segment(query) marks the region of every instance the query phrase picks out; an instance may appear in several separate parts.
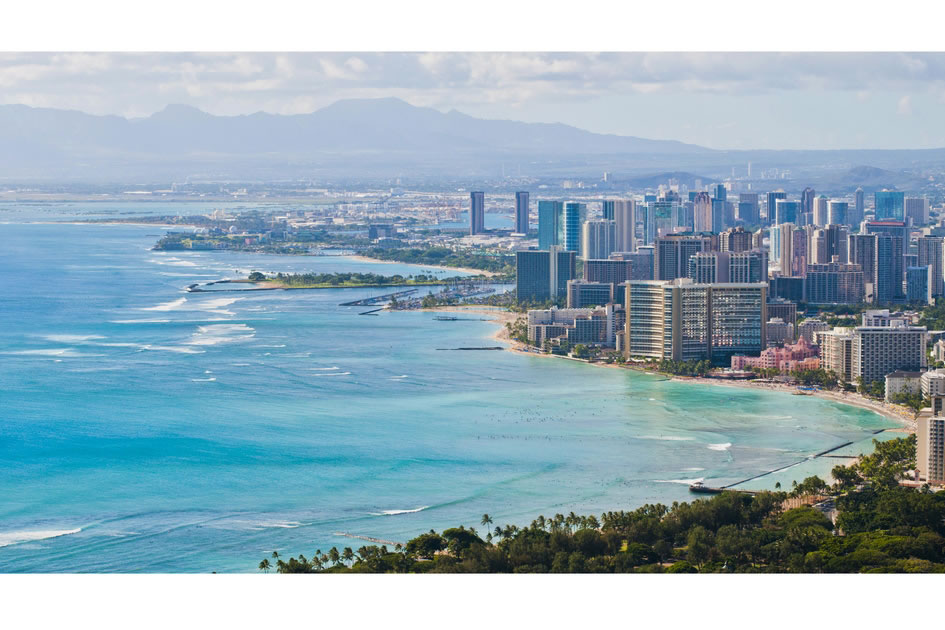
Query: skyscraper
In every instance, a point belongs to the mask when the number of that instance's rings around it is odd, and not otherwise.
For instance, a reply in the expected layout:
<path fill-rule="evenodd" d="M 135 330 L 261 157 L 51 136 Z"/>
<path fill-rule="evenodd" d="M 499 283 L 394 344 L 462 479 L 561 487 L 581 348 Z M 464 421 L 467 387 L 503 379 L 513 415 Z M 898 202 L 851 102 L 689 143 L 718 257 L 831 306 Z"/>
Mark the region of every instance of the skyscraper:
<path fill-rule="evenodd" d="M 542 302 L 566 294 L 568 281 L 575 277 L 575 256 L 573 252 L 564 251 L 554 245 L 550 251 L 530 250 L 523 250 L 516 252 L 516 295 L 519 302 Z"/>
<path fill-rule="evenodd" d="M 861 187 L 856 189 L 854 196 L 854 203 L 851 214 L 849 218 L 851 225 L 858 226 L 863 221 L 865 213 L 865 195 L 864 191 Z"/>
<path fill-rule="evenodd" d="M 903 283 L 905 267 L 904 255 L 909 241 L 907 228 L 902 221 L 874 221 L 866 224 L 866 233 L 877 235 L 876 254 L 874 265 L 874 301 L 879 304 L 883 304 L 893 301 L 904 299 Z M 882 242 L 884 236 L 888 236 L 892 241 L 888 243 Z"/>
<path fill-rule="evenodd" d="M 929 202 L 927 198 L 923 197 L 910 197 L 904 199 L 904 210 L 906 219 L 912 219 L 912 226 L 926 226 L 929 222 Z"/>
<path fill-rule="evenodd" d="M 931 292 L 931 269 L 926 266 L 911 266 L 906 268 L 906 301 L 912 303 L 920 303 L 924 305 L 933 304 L 934 302 Z"/>
<path fill-rule="evenodd" d="M 601 202 L 602 217 L 607 220 L 615 220 L 615 200 L 605 200 Z"/>
<path fill-rule="evenodd" d="M 813 224 L 821 227 L 826 225 L 829 223 L 828 210 L 828 199 L 825 195 L 821 195 L 814 200 Z"/>
<path fill-rule="evenodd" d="M 614 218 L 616 225 L 616 240 L 617 251 L 626 252 L 636 252 L 635 236 L 636 226 L 636 205 L 634 200 L 616 200 L 614 203 Z"/>
<path fill-rule="evenodd" d="M 799 215 L 802 214 L 800 202 L 788 201 L 785 199 L 777 199 L 775 205 L 774 224 L 777 225 L 785 223 L 789 223 L 798 224 Z"/>
<path fill-rule="evenodd" d="M 848 238 L 848 263 L 860 265 L 863 273 L 864 291 L 864 299 L 873 300 L 874 267 L 876 259 L 876 234 L 851 234 Z"/>
<path fill-rule="evenodd" d="M 945 272 L 945 239 L 938 237 L 924 236 L 917 239 L 918 266 L 930 267 L 930 289 L 933 297 L 939 297 L 944 295 L 943 290 L 945 283 L 943 279 L 943 272 Z"/>
<path fill-rule="evenodd" d="M 814 188 L 808 187 L 802 191 L 799 210 L 795 222 L 801 225 L 806 225 L 811 223 L 813 219 L 815 196 L 816 194 Z"/>
<path fill-rule="evenodd" d="M 485 230 L 484 225 L 484 192 L 476 191 L 470 193 L 470 235 L 482 234 Z"/>
<path fill-rule="evenodd" d="M 835 225 L 849 225 L 848 221 L 848 202 L 832 200 L 828 202 L 827 218 L 828 224 Z"/>
<path fill-rule="evenodd" d="M 694 232 L 712 232 L 713 216 L 712 200 L 707 192 L 698 192 L 693 199 L 693 208 Z"/>
<path fill-rule="evenodd" d="M 758 193 L 740 193 L 737 209 L 736 219 L 741 221 L 747 226 L 756 226 L 760 221 L 760 215 L 759 198 Z"/>
<path fill-rule="evenodd" d="M 767 283 L 755 283 L 697 284 L 688 279 L 678 279 L 670 282 L 650 281 L 629 281 L 626 286 L 626 355 L 678 360 L 694 360 L 709 359 L 715 362 L 728 362 L 733 354 L 751 354 L 760 352 L 766 346 L 766 305 Z"/>
<path fill-rule="evenodd" d="M 616 222 L 612 220 L 602 219 L 585 221 L 582 230 L 582 238 L 581 255 L 583 259 L 604 259 L 609 257 L 612 252 L 617 251 L 616 244 Z"/>
<path fill-rule="evenodd" d="M 712 241 L 710 237 L 691 235 L 669 235 L 656 239 L 654 254 L 654 280 L 670 280 L 687 276 L 689 267 L 689 258 L 697 252 L 712 250 Z"/>
<path fill-rule="evenodd" d="M 539 250 L 548 250 L 551 246 L 563 244 L 564 218 L 564 204 L 559 201 L 545 201 L 543 200 L 538 202 L 539 225 Z"/>
<path fill-rule="evenodd" d="M 775 223 L 776 209 L 776 203 L 778 199 L 786 200 L 786 192 L 782 191 L 776 191 L 767 193 L 766 206 L 766 213 L 767 225 L 773 224 Z"/>
<path fill-rule="evenodd" d="M 875 221 L 905 221 L 904 208 L 904 193 L 892 191 L 878 191 L 874 193 Z"/>
<path fill-rule="evenodd" d="M 654 242 L 657 237 L 672 233 L 673 229 L 675 211 L 678 206 L 676 202 L 666 201 L 656 201 L 647 203 L 644 209 L 645 213 L 644 230 L 644 239 L 645 243 L 650 244 Z"/>
<path fill-rule="evenodd" d="M 586 205 L 582 203 L 570 202 L 566 202 L 564 209 L 564 232 L 563 245 L 565 250 L 573 252 L 578 252 L 580 248 L 583 223 L 586 217 Z"/>
<path fill-rule="evenodd" d="M 515 227 L 514 231 L 517 233 L 527 234 L 529 229 L 529 192 L 515 192 Z"/>

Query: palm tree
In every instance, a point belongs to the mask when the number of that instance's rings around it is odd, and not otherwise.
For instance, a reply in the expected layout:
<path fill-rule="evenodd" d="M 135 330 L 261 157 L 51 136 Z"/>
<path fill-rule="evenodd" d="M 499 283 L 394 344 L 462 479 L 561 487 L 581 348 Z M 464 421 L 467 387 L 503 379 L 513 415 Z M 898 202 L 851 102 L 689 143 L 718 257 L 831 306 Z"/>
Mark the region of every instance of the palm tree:
<path fill-rule="evenodd" d="M 483 514 L 481 520 L 481 525 L 485 526 L 490 525 L 494 522 L 493 521 L 489 514 Z"/>
<path fill-rule="evenodd" d="M 328 557 L 330 561 L 331 561 L 333 565 L 337 565 L 340 560 L 340 556 L 339 552 L 336 547 L 332 547 L 328 553 Z"/>
<path fill-rule="evenodd" d="M 502 537 L 503 535 L 503 529 L 498 526 L 496 526 L 494 530 L 493 535 L 496 537 Z"/>
<path fill-rule="evenodd" d="M 342 553 L 342 557 L 344 561 L 349 562 L 353 561 L 354 557 L 353 550 L 349 547 L 345 547 Z"/>
<path fill-rule="evenodd" d="M 277 551 L 273 551 L 271 557 L 275 559 L 279 559 L 279 555 Z"/>
<path fill-rule="evenodd" d="M 265 559 L 260 562 L 258 567 L 259 569 L 260 570 L 268 573 L 271 567 L 271 565 L 268 559 Z"/>

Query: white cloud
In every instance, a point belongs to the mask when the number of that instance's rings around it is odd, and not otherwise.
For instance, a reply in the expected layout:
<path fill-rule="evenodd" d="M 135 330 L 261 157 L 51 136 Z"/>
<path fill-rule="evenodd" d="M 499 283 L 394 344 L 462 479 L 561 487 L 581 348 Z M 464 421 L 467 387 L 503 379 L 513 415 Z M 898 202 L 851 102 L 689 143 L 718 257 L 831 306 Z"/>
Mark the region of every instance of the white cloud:
<path fill-rule="evenodd" d="M 899 100 L 897 106 L 897 113 L 904 116 L 908 116 L 912 114 L 912 110 L 911 95 L 903 95 Z"/>

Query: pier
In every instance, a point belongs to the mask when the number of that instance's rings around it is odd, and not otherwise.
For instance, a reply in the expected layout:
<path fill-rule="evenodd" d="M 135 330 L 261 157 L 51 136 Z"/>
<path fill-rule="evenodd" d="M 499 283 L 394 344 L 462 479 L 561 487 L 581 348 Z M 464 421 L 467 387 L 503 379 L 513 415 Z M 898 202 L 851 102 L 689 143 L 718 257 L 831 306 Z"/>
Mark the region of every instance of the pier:
<path fill-rule="evenodd" d="M 389 301 L 393 298 L 399 298 L 407 296 L 417 292 L 419 289 L 410 289 L 387 294 L 386 294 L 349 302 L 339 304 L 339 306 L 369 306 L 381 304 Z"/>

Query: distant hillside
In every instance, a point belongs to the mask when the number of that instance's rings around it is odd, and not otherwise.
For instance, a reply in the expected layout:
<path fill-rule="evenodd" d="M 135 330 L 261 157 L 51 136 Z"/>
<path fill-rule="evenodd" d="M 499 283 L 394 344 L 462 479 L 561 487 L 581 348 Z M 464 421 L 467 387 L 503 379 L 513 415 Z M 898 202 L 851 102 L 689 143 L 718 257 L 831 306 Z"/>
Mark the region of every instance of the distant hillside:
<path fill-rule="evenodd" d="M 314 113 L 284 116 L 265 113 L 237 116 L 215 116 L 185 105 L 172 105 L 146 118 L 132 119 L 18 105 L 0 106 L 0 142 L 5 148 L 0 165 L 6 171 L 26 173 L 45 169 L 124 168 L 147 164 L 167 166 L 169 160 L 183 167 L 225 170 L 250 163 L 271 167 L 318 163 L 333 159 L 367 158 L 372 164 L 387 163 L 395 167 L 426 163 L 453 163 L 476 155 L 523 160 L 573 158 L 583 155 L 632 154 L 662 155 L 711 153 L 708 149 L 679 142 L 592 133 L 566 125 L 478 119 L 453 110 L 445 114 L 431 108 L 415 107 L 397 98 L 339 101 Z"/>

